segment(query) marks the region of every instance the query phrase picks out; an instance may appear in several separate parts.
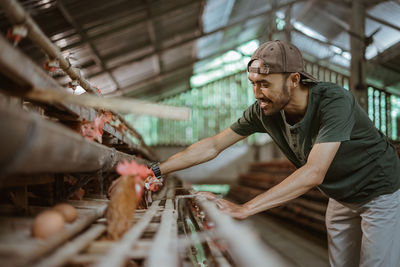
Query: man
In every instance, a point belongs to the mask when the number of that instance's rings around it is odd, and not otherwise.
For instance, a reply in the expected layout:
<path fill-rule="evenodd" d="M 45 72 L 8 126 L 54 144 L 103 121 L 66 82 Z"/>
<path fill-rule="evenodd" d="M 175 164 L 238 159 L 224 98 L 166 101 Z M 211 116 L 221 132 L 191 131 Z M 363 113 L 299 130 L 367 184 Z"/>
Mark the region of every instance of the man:
<path fill-rule="evenodd" d="M 252 84 L 254 95 L 257 101 L 245 111 L 242 117 L 228 128 L 215 136 L 201 140 L 173 156 L 163 163 L 154 165 L 153 170 L 157 176 L 182 169 L 211 160 L 226 148 L 256 132 L 268 133 L 288 158 L 298 169 L 279 184 L 242 205 L 238 205 L 225 200 L 218 200 L 219 206 L 232 217 L 242 219 L 285 203 L 305 193 L 316 186 L 330 198 L 326 216 L 328 235 L 330 262 L 332 266 L 399 266 L 400 260 L 400 189 L 400 163 L 394 148 L 383 134 L 376 129 L 350 92 L 334 84 L 318 82 L 310 75 L 304 72 L 302 56 L 296 47 L 281 41 L 271 41 L 263 44 L 255 51 L 248 65 L 248 77 Z"/>

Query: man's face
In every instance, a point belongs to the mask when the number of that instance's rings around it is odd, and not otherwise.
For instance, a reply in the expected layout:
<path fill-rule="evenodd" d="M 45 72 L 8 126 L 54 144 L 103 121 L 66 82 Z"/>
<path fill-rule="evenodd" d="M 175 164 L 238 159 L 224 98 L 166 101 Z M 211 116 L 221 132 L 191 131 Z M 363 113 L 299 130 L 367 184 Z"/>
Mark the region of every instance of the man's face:
<path fill-rule="evenodd" d="M 258 101 L 265 115 L 271 115 L 276 113 L 283 109 L 289 102 L 291 98 L 288 89 L 285 76 L 282 74 L 261 74 L 249 72 L 248 77 L 251 82 L 253 86 L 253 92 L 255 97 Z M 251 67 L 261 67 L 262 63 L 258 60 L 254 60 L 251 65 Z"/>

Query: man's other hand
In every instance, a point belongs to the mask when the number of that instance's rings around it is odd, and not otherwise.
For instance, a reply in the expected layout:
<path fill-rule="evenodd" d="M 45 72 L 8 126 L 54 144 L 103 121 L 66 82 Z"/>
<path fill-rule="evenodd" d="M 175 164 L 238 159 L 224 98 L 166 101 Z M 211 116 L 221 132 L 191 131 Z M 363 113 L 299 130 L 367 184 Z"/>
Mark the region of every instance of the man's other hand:
<path fill-rule="evenodd" d="M 203 196 L 207 199 L 216 202 L 217 207 L 223 212 L 227 214 L 236 219 L 240 219 L 241 220 L 245 219 L 249 216 L 248 213 L 248 209 L 242 205 L 239 205 L 229 201 L 222 199 L 218 196 L 210 192 L 198 192 L 197 195 Z"/>

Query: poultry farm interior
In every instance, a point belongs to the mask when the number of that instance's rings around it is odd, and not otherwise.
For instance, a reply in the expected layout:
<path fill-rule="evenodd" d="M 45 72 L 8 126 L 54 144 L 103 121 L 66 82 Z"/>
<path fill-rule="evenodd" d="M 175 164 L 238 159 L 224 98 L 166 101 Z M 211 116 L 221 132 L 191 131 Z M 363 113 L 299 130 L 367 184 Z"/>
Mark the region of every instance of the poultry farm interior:
<path fill-rule="evenodd" d="M 241 221 L 233 219 L 218 209 L 216 203 L 196 193 L 205 188 L 218 188 L 218 185 L 198 186 L 196 182 L 230 184 L 221 191 L 222 196 L 236 203 L 244 203 L 279 183 L 296 170 L 270 140 L 259 143 L 260 137 L 248 140 L 221 154 L 219 163 L 215 161 L 157 179 L 146 164 L 162 161 L 201 137 L 205 137 L 226 122 L 232 123 L 243 110 L 241 104 L 254 101 L 252 94 L 240 97 L 238 92 L 249 85 L 243 71 L 233 72 L 229 76 L 207 81 L 193 89 L 182 87 L 187 81 L 170 88 L 155 89 L 164 82 L 181 78 L 188 64 L 166 71 L 168 58 L 161 59 L 179 40 L 188 45 L 182 38 L 212 37 L 219 30 L 213 30 L 194 37 L 187 33 L 157 45 L 163 35 L 156 30 L 158 20 L 167 19 L 163 14 L 155 14 L 158 8 L 181 14 L 197 8 L 200 16 L 193 18 L 197 24 L 209 3 L 215 9 L 223 7 L 211 1 L 187 1 L 179 8 L 169 10 L 167 4 L 144 2 L 143 7 L 145 28 L 149 33 L 149 41 L 154 47 L 148 59 L 146 49 L 137 49 L 127 56 L 126 63 L 118 65 L 124 56 L 117 54 L 105 63 L 102 53 L 94 44 L 96 40 L 107 41 L 107 33 L 112 35 L 112 29 L 102 29 L 105 33 L 96 33 L 96 21 L 88 10 L 80 19 L 89 25 L 86 30 L 67 12 L 80 4 L 75 1 L 30 1 L 0 0 L 1 19 L 0 50 L 0 261 L 2 266 L 257 266 L 329 266 L 326 242 L 325 214 L 328 198 L 315 188 L 289 203 Z M 96 66 L 74 64 L 71 56 L 62 49 L 55 35 L 50 38 L 46 24 L 37 15 L 57 16 L 60 12 L 74 30 L 65 40 L 79 34 L 79 43 L 89 50 Z M 393 139 L 400 157 L 398 108 L 388 99 L 399 99 L 396 93 L 390 93 L 371 86 L 371 108 L 375 125 Z M 349 74 L 307 56 L 306 65 L 321 77 L 349 86 Z M 99 76 L 105 75 L 116 84 L 116 90 L 106 93 L 90 79 L 86 78 L 97 65 L 102 67 Z M 123 70 L 133 63 L 150 62 L 158 71 L 159 76 L 148 78 L 146 71 L 133 74 Z M 243 98 L 243 103 L 226 111 L 227 101 L 212 94 Z M 121 89 L 120 84 L 141 76 L 145 79 Z M 120 13 L 127 6 L 136 10 L 135 4 L 116 1 Z M 256 13 L 255 18 L 279 10 L 275 0 L 272 9 Z M 228 30 L 244 20 L 235 20 L 220 30 Z M 118 80 L 118 71 L 135 77 Z M 277 12 L 275 27 L 284 21 Z M 177 51 L 183 58 L 194 52 Z M 47 8 L 58 11 L 50 15 L 43 11 Z M 291 9 L 295 2 L 280 6 Z M 107 4 L 102 2 L 106 6 L 98 8 L 106 14 Z M 191 126 L 183 123 L 189 120 L 195 121 Z M 139 119 L 130 117 L 126 113 L 138 115 Z M 214 62 L 208 72 L 215 71 Z M 204 88 L 205 94 L 200 92 L 197 87 Z M 111 46 L 119 48 L 116 40 Z M 221 101 L 214 107 L 209 103 Z M 389 72 L 386 79 L 394 79 Z M 228 90 L 238 87 L 236 93 Z M 140 116 L 153 117 L 140 120 Z M 377 109 L 394 109 L 382 112 Z M 130 62 L 131 56 L 139 58 Z"/>

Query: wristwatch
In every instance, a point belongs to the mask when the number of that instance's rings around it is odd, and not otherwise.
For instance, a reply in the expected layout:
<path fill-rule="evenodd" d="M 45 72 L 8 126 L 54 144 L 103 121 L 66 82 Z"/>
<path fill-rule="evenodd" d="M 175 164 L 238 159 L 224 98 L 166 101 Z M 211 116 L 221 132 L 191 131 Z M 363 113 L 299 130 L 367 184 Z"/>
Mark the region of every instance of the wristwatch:
<path fill-rule="evenodd" d="M 163 176 L 161 176 L 161 171 L 159 167 L 160 165 L 160 163 L 158 162 L 152 162 L 148 164 L 148 166 L 153 172 L 156 178 L 159 179 Z"/>

